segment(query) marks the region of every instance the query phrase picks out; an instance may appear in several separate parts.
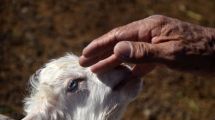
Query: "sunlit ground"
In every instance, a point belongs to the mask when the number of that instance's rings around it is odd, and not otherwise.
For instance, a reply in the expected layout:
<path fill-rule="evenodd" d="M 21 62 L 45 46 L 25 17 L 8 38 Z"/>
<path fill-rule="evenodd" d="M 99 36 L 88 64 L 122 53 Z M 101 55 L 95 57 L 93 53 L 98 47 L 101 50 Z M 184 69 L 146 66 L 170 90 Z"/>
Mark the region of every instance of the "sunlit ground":
<path fill-rule="evenodd" d="M 22 101 L 23 97 L 27 95 L 27 85 L 28 79 L 33 72 L 39 68 L 50 59 L 58 57 L 63 55 L 67 52 L 72 52 L 79 55 L 81 51 L 89 42 L 117 26 L 123 25 L 133 21 L 141 19 L 154 14 L 161 14 L 178 18 L 182 20 L 206 26 L 215 27 L 215 0 L 183 0 L 179 1 L 165 0 L 138 0 L 134 1 L 128 0 L 93 0 L 66 0 L 62 1 L 58 0 L 1 0 L 0 3 L 0 88 L 0 113 L 8 115 L 14 118 L 19 119 L 23 117 Z M 144 81 L 145 85 L 142 93 L 128 108 L 124 116 L 124 120 L 215 120 L 215 78 L 211 76 L 200 77 L 198 73 L 198 75 L 187 74 L 162 68 L 158 68 L 150 74 L 145 77 Z"/>

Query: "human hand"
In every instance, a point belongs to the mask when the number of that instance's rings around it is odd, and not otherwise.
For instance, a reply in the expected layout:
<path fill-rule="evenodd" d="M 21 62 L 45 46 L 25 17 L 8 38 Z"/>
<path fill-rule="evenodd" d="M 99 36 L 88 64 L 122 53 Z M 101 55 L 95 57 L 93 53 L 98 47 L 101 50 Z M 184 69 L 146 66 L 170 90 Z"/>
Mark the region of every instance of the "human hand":
<path fill-rule="evenodd" d="M 82 66 L 86 67 L 91 66 L 91 70 L 94 72 L 102 72 L 110 69 L 124 62 L 136 64 L 133 70 L 134 74 L 143 74 L 148 72 L 153 69 L 155 64 L 163 64 L 171 68 L 186 71 L 210 70 L 214 68 L 215 46 L 215 30 L 211 28 L 206 28 L 201 26 L 195 25 L 171 18 L 159 15 L 155 15 L 144 19 L 131 23 L 127 25 L 116 28 L 104 35 L 97 39 L 93 41 L 84 49 L 79 61 Z"/>

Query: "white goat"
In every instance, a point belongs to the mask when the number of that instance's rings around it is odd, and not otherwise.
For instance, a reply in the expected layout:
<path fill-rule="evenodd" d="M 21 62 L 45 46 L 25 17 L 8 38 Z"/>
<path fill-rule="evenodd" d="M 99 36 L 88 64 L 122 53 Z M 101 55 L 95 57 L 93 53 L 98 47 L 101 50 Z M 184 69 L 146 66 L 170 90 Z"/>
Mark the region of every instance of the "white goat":
<path fill-rule="evenodd" d="M 29 97 L 25 99 L 25 111 L 27 114 L 23 120 L 116 120 L 120 119 L 124 110 L 128 104 L 130 102 L 135 98 L 141 89 L 142 82 L 139 78 L 135 79 L 128 79 L 130 72 L 130 67 L 123 65 L 119 66 L 108 72 L 98 75 L 91 72 L 88 68 L 84 68 L 79 65 L 77 56 L 70 54 L 65 56 L 58 59 L 53 60 L 45 65 L 45 66 L 36 72 L 30 79 L 32 88 L 31 93 Z"/>

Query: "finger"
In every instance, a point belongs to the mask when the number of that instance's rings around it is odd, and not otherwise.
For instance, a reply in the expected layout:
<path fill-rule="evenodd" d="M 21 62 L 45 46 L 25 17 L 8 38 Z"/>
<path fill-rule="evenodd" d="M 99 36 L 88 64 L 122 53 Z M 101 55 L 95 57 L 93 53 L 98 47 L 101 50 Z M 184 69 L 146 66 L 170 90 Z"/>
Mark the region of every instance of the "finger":
<path fill-rule="evenodd" d="M 88 45 L 83 49 L 82 54 L 83 56 L 88 57 L 100 56 L 107 52 L 108 51 L 114 50 L 113 49 L 113 47 L 118 41 L 115 36 L 116 36 L 118 30 L 116 29 L 115 29 L 111 31 L 98 38 L 94 40 Z"/>
<path fill-rule="evenodd" d="M 154 44 L 142 42 L 130 42 L 126 41 L 120 42 L 116 45 L 114 49 L 114 53 L 118 59 L 123 60 L 121 61 L 131 63 L 135 64 L 152 63 L 168 65 L 172 64 L 176 61 L 176 57 L 183 56 L 184 45 L 183 44 L 181 40 L 177 40 L 179 41 L 170 41 L 157 44 Z"/>
<path fill-rule="evenodd" d="M 137 63 L 142 63 L 150 60 L 153 56 L 155 51 L 154 50 L 154 46 L 152 44 L 143 42 L 138 42 L 122 41 L 124 42 L 120 42 L 115 46 L 114 50 L 114 54 L 122 60 L 126 62 Z"/>
<path fill-rule="evenodd" d="M 87 57 L 92 56 L 101 55 L 99 54 L 104 53 L 108 50 L 113 50 L 114 45 L 118 42 L 124 40 L 133 41 L 137 40 L 138 35 L 138 31 L 139 27 L 137 26 L 139 26 L 137 22 L 134 22 L 127 25 L 117 28 L 116 28 L 104 35 L 97 39 L 92 42 L 84 49 L 82 54 Z"/>
<path fill-rule="evenodd" d="M 157 36 L 152 38 L 151 42 L 154 44 L 165 42 L 172 41 L 177 41 L 183 39 L 181 35 L 174 35 L 170 36 Z"/>
<path fill-rule="evenodd" d="M 95 56 L 89 57 L 81 56 L 79 59 L 79 64 L 84 67 L 88 67 L 96 63 L 101 60 L 110 56 L 114 53 L 113 52 L 111 49 L 111 51 L 107 51 L 107 53 L 105 53 L 99 56 Z"/>
<path fill-rule="evenodd" d="M 162 47 L 164 46 L 160 44 L 153 44 L 142 42 L 137 42 L 123 41 L 118 43 L 117 44 L 114 49 L 114 54 L 120 59 L 125 62 L 128 62 L 136 64 L 140 63 L 151 62 L 158 62 L 157 59 L 158 58 L 159 58 L 163 51 Z"/>
<path fill-rule="evenodd" d="M 109 70 L 117 66 L 122 63 L 121 59 L 120 61 L 114 54 L 109 57 L 105 59 L 100 61 L 94 65 L 92 66 L 91 67 L 91 71 L 95 73 L 101 73 Z"/>
<path fill-rule="evenodd" d="M 114 46 L 117 42 L 122 41 L 139 41 L 150 42 L 151 38 L 152 37 L 160 34 L 160 30 L 158 26 L 162 26 L 165 22 L 167 18 L 167 17 L 159 15 L 153 15 L 155 16 L 151 16 L 142 20 L 136 21 L 121 27 L 114 29 L 106 34 L 97 39 L 92 42 L 84 49 L 82 54 L 86 57 L 100 55 L 100 53 L 104 52 L 107 50 L 113 49 Z"/>

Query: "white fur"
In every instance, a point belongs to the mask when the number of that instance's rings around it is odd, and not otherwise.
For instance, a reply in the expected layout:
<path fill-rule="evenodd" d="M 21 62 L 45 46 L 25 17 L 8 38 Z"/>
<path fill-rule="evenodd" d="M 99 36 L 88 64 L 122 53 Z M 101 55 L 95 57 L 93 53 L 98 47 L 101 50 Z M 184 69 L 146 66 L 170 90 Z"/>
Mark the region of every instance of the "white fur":
<path fill-rule="evenodd" d="M 124 109 L 125 109 L 129 102 L 130 102 L 136 97 L 140 90 L 142 84 L 140 79 L 130 80 L 118 90 L 114 90 L 112 89 L 115 85 L 121 81 L 126 79 L 128 72 L 122 69 L 114 69 L 108 72 L 98 75 L 91 72 L 88 68 L 84 68 L 79 65 L 77 56 L 70 54 L 65 56 L 51 61 L 45 65 L 45 67 L 39 70 L 31 77 L 30 81 L 32 87 L 30 96 L 25 99 L 25 105 L 24 109 L 27 114 L 23 120 L 116 120 L 120 119 Z M 86 79 L 79 83 L 79 89 L 73 93 L 66 91 L 69 81 L 73 80 L 79 78 Z"/>

